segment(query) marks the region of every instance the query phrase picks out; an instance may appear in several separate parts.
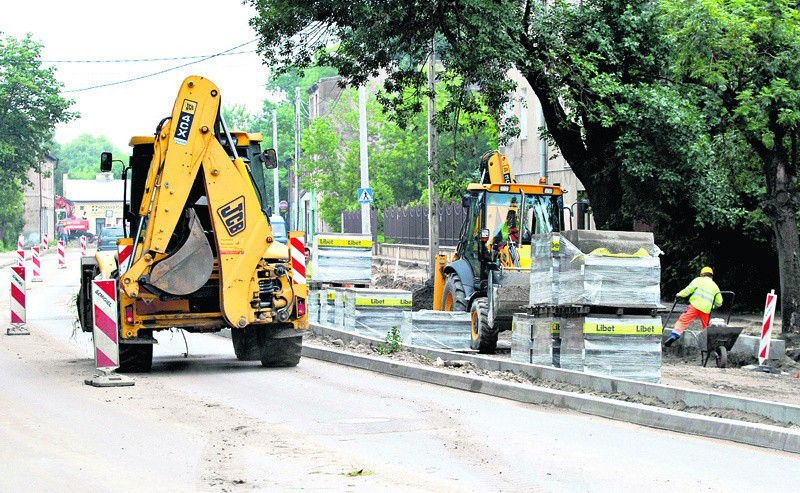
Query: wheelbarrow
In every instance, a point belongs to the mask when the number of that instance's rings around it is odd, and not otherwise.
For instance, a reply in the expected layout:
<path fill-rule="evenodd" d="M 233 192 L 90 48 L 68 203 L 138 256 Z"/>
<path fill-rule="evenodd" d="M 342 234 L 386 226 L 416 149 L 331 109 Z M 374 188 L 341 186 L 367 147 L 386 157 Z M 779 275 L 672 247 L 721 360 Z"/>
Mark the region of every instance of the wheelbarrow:
<path fill-rule="evenodd" d="M 698 345 L 700 350 L 701 358 L 701 365 L 705 368 L 713 352 L 717 368 L 726 368 L 728 359 L 728 352 L 731 350 L 743 329 L 742 327 L 733 327 L 729 325 L 735 293 L 731 291 L 720 291 L 724 299 L 724 305 L 728 306 L 725 318 L 717 318 L 711 317 L 709 325 L 697 336 Z M 664 325 L 667 326 L 670 318 L 677 302 L 677 297 Z"/>

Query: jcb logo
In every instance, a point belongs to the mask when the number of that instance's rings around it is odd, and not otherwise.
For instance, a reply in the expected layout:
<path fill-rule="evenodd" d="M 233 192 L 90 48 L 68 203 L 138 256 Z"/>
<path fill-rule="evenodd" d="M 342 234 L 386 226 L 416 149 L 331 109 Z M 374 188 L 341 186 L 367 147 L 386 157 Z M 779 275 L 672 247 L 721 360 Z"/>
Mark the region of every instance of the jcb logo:
<path fill-rule="evenodd" d="M 175 122 L 175 127 L 174 141 L 181 145 L 186 145 L 189 137 L 189 134 L 197 107 L 197 103 L 188 99 L 183 101 L 180 115 L 177 122 Z"/>
<path fill-rule="evenodd" d="M 230 237 L 242 232 L 246 228 L 245 219 L 245 208 L 243 196 L 240 196 L 222 207 L 218 209 L 218 213 L 224 224 Z"/>

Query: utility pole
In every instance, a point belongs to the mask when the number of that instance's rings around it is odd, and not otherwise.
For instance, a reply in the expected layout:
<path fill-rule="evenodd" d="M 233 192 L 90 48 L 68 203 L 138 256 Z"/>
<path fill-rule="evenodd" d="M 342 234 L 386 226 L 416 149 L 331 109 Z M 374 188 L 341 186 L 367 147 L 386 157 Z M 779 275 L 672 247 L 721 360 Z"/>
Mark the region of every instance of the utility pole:
<path fill-rule="evenodd" d="M 360 175 L 362 188 L 369 188 L 368 160 L 367 143 L 366 103 L 366 87 L 363 85 L 358 88 L 359 124 L 360 148 Z M 371 203 L 361 203 L 361 226 L 362 234 L 367 234 L 371 235 Z"/>
<path fill-rule="evenodd" d="M 299 219 L 299 206 L 298 175 L 298 166 L 300 147 L 299 143 L 300 139 L 300 88 L 296 86 L 295 93 L 295 142 L 293 184 L 292 182 L 293 194 L 291 198 L 290 214 L 290 224 L 292 230 L 297 230 Z"/>
<path fill-rule="evenodd" d="M 279 186 L 278 167 L 276 166 L 273 170 L 273 190 L 274 206 L 273 210 L 276 215 L 279 211 Z M 277 128 L 277 113 L 276 109 L 272 109 L 273 137 L 273 147 L 276 153 L 277 158 L 278 147 Z"/>
<path fill-rule="evenodd" d="M 429 237 L 430 271 L 430 276 L 434 278 L 436 266 L 436 257 L 439 251 L 438 197 L 434 185 L 435 178 L 438 173 L 438 164 L 437 160 L 438 148 L 438 136 L 435 124 L 436 110 L 436 103 L 435 92 L 436 88 L 435 73 L 436 55 L 435 36 L 431 43 L 432 50 L 428 69 L 428 89 L 429 93 L 428 108 L 428 157 L 429 161 L 428 180 Z"/>

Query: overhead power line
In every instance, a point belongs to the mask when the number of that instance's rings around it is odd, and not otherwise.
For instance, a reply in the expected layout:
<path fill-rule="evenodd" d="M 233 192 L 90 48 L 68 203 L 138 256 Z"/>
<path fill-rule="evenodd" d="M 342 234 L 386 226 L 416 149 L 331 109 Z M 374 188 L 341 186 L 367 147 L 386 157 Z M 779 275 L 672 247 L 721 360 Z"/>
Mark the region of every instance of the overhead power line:
<path fill-rule="evenodd" d="M 257 40 L 255 39 L 249 41 L 220 52 L 197 59 L 187 63 L 182 64 L 169 68 L 152 73 L 139 76 L 119 81 L 95 85 L 78 89 L 74 89 L 61 91 L 63 93 L 74 93 L 124 84 L 152 77 L 176 70 L 187 66 L 203 62 L 213 58 L 225 55 L 244 46 L 254 43 Z"/>
<path fill-rule="evenodd" d="M 200 59 L 212 56 L 224 56 L 244 54 L 255 53 L 255 50 L 246 50 L 248 51 L 229 52 L 212 55 L 201 55 L 177 57 L 151 58 L 131 59 L 108 59 L 86 60 L 42 60 L 41 63 L 62 64 L 66 64 L 73 63 L 77 64 L 84 63 L 126 63 L 149 62 L 171 61 L 182 60 Z"/>

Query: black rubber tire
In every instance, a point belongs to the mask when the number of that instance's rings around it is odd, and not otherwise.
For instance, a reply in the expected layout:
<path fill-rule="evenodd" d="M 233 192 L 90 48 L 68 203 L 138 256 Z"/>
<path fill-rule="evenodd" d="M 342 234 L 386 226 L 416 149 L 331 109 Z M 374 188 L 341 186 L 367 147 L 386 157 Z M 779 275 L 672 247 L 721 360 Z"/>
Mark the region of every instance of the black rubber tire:
<path fill-rule="evenodd" d="M 231 328 L 231 337 L 235 354 L 238 360 L 245 361 L 259 361 L 261 358 L 261 351 L 258 339 L 257 327 L 248 326 L 243 328 Z"/>
<path fill-rule="evenodd" d="M 470 344 L 471 348 L 482 354 L 494 354 L 497 346 L 498 334 L 498 329 L 489 326 L 488 319 L 488 299 L 484 297 L 474 299 L 470 310 L 471 316 L 471 340 Z"/>
<path fill-rule="evenodd" d="M 258 332 L 258 336 L 260 349 L 260 359 L 263 367 L 292 367 L 297 366 L 301 358 L 302 342 L 302 335 L 278 338 L 272 337 L 268 328 Z"/>
<path fill-rule="evenodd" d="M 727 350 L 725 346 L 719 346 L 716 355 L 716 364 L 718 368 L 727 368 Z"/>
<path fill-rule="evenodd" d="M 147 373 L 151 371 L 153 358 L 153 344 L 129 344 L 119 343 L 119 367 L 116 371 L 120 373 Z"/>
<path fill-rule="evenodd" d="M 451 273 L 447 275 L 443 289 L 441 305 L 443 311 L 458 312 L 467 312 L 467 304 L 465 292 L 462 281 L 457 273 Z"/>

